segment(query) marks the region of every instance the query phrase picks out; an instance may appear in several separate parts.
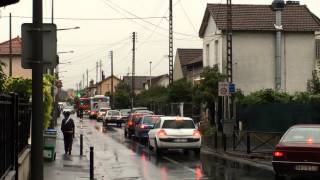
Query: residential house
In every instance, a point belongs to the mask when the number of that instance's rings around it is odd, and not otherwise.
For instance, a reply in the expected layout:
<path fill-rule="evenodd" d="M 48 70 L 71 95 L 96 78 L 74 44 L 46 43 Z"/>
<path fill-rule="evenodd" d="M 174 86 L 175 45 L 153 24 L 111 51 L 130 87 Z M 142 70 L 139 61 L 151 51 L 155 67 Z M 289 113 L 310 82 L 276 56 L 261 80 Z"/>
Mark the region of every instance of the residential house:
<path fill-rule="evenodd" d="M 245 94 L 262 89 L 269 88 L 275 89 L 276 65 L 276 28 L 274 24 L 276 23 L 276 10 L 270 5 L 244 5 L 232 4 L 233 46 L 233 81 L 236 85 L 236 88 L 240 88 Z M 287 1 L 282 12 L 282 17 L 281 60 L 281 89 L 290 93 L 305 91 L 307 87 L 307 81 L 312 78 L 312 72 L 315 68 L 316 53 L 315 38 L 315 32 L 320 30 L 320 25 L 315 15 L 308 9 L 306 5 L 301 5 L 297 2 Z M 226 73 L 226 41 L 227 19 L 227 4 L 208 4 L 205 12 L 200 30 L 199 35 L 203 40 L 203 66 L 209 66 L 218 65 L 221 72 Z"/>
<path fill-rule="evenodd" d="M 101 95 L 105 95 L 107 93 L 111 93 L 111 81 L 113 78 L 113 92 L 117 91 L 116 90 L 117 85 L 121 82 L 121 80 L 115 76 L 110 76 L 106 78 L 101 81 L 102 82 L 97 83 L 97 94 Z"/>
<path fill-rule="evenodd" d="M 145 82 L 151 77 L 149 76 L 135 76 L 135 84 L 134 91 L 135 89 L 135 94 L 139 94 L 140 92 L 144 90 L 144 82 Z M 131 89 L 132 83 L 132 76 L 123 76 L 123 82 L 129 86 L 130 86 Z"/>
<path fill-rule="evenodd" d="M 173 80 L 175 81 L 180 79 L 185 78 L 189 81 L 194 82 L 195 80 L 200 78 L 200 73 L 202 72 L 203 66 L 203 50 L 201 49 L 182 49 L 178 48 L 176 52 L 174 67 L 173 76 Z"/>
<path fill-rule="evenodd" d="M 12 48 L 12 76 L 17 78 L 18 77 L 26 78 L 31 79 L 32 77 L 32 73 L 31 69 L 23 69 L 21 65 L 21 39 L 19 36 L 11 40 Z M 3 68 L 4 70 L 4 72 L 8 77 L 9 73 L 9 62 L 10 56 L 9 45 L 10 41 L 4 41 L 6 42 L 0 43 L 0 61 L 4 62 L 7 65 Z"/>
<path fill-rule="evenodd" d="M 151 85 L 150 83 L 150 79 L 149 79 L 145 82 L 144 83 L 144 89 L 147 90 L 150 88 L 150 84 L 152 88 L 153 87 L 168 87 L 169 83 L 169 75 L 167 74 L 163 74 L 165 75 L 161 75 L 156 77 L 152 77 L 151 80 Z"/>

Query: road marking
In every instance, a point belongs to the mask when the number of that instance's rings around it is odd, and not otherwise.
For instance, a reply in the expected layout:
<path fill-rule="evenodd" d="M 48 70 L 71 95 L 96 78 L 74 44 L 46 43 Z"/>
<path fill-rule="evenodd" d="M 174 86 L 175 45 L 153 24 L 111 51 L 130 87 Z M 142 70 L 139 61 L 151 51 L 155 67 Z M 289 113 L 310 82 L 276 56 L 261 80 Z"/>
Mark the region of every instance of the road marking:
<path fill-rule="evenodd" d="M 170 162 L 181 166 L 187 170 L 193 173 L 197 172 L 193 169 L 183 165 L 177 161 L 176 161 L 165 156 L 163 156 L 162 159 L 164 159 Z"/>

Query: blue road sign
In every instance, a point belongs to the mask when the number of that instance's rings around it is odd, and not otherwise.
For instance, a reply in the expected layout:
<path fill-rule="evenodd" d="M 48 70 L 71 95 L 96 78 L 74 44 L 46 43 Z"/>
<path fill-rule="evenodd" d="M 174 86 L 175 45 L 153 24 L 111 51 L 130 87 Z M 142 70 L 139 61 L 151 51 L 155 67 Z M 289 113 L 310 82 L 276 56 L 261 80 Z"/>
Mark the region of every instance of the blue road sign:
<path fill-rule="evenodd" d="M 229 85 L 229 93 L 235 93 L 236 91 L 235 84 L 231 83 Z"/>

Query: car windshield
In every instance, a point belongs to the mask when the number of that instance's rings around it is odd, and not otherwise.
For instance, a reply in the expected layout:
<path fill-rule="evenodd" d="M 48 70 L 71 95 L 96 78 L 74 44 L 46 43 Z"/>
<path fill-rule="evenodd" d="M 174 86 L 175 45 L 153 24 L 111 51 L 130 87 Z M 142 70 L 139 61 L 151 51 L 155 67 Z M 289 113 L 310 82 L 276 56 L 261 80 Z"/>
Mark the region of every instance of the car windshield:
<path fill-rule="evenodd" d="M 297 128 L 293 128 L 282 138 L 281 142 L 290 142 L 294 143 L 295 142 L 299 143 L 303 142 L 310 143 L 320 143 L 320 128 L 308 127 L 295 127 Z"/>
<path fill-rule="evenodd" d="M 154 125 L 156 121 L 160 119 L 160 117 L 158 116 L 145 116 L 142 122 L 144 124 L 150 125 Z"/>
<path fill-rule="evenodd" d="M 137 111 L 135 112 L 137 113 L 142 114 L 146 114 L 151 115 L 154 113 L 152 111 L 144 110 L 139 110 Z"/>
<path fill-rule="evenodd" d="M 101 109 L 98 111 L 103 112 L 107 112 L 109 110 L 107 109 Z"/>
<path fill-rule="evenodd" d="M 162 128 L 167 129 L 194 129 L 195 127 L 193 121 L 189 120 L 165 120 L 163 123 Z"/>
<path fill-rule="evenodd" d="M 109 114 L 112 116 L 119 116 L 120 114 L 120 112 L 118 111 L 109 111 Z"/>

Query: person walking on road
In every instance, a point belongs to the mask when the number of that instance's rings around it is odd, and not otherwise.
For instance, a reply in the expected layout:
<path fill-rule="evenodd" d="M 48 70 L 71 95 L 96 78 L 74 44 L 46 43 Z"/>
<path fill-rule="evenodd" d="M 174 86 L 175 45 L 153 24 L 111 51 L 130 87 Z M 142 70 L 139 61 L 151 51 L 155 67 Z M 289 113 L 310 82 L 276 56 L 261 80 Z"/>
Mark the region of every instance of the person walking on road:
<path fill-rule="evenodd" d="M 66 111 L 68 112 L 64 112 L 64 119 L 62 120 L 61 129 L 62 133 L 63 131 L 64 139 L 65 153 L 67 156 L 67 154 L 71 155 L 73 139 L 75 134 L 75 125 L 73 120 L 70 116 L 70 112 Z"/>

